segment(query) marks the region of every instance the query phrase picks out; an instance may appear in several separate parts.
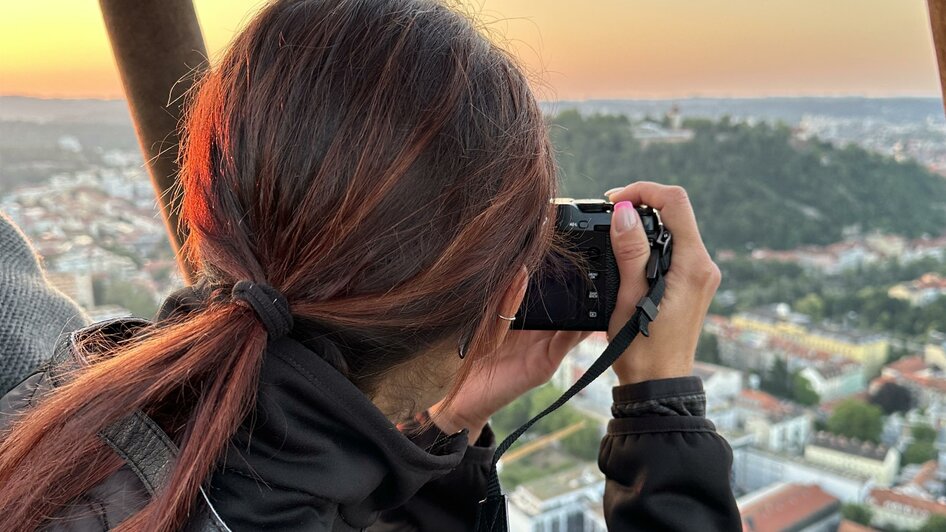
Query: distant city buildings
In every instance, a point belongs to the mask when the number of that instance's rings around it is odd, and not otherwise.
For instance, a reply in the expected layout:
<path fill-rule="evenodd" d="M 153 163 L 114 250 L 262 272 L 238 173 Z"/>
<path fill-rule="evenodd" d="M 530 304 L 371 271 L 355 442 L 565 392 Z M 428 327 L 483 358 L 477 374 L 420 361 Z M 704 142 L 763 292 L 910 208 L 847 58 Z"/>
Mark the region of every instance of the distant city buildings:
<path fill-rule="evenodd" d="M 913 402 L 917 407 L 925 409 L 933 424 L 946 423 L 946 373 L 935 364 L 929 363 L 927 359 L 938 360 L 938 351 L 928 349 L 929 357 L 925 358 L 919 355 L 906 357 L 891 363 L 884 367 L 880 376 L 871 382 L 870 389 L 876 391 L 886 383 L 890 382 L 900 385 L 910 391 Z"/>
<path fill-rule="evenodd" d="M 790 341 L 811 349 L 840 356 L 857 362 L 863 367 L 866 374 L 874 373 L 886 362 L 890 343 L 886 335 L 837 326 L 814 325 L 808 317 L 791 311 L 787 304 L 777 304 L 758 308 L 750 312 L 738 313 L 731 318 L 731 325 L 738 330 L 753 332 Z"/>
<path fill-rule="evenodd" d="M 806 366 L 800 371 L 800 375 L 808 381 L 822 402 L 828 402 L 857 394 L 865 390 L 865 377 L 863 369 L 859 364 L 849 360 L 845 360 L 837 363 L 828 362 Z"/>
<path fill-rule="evenodd" d="M 890 489 L 875 488 L 871 490 L 866 498 L 866 503 L 873 512 L 872 524 L 879 526 L 891 526 L 907 530 L 915 530 L 925 524 L 932 514 L 946 517 L 946 503 Z"/>
<path fill-rule="evenodd" d="M 879 486 L 891 486 L 900 468 L 900 453 L 894 448 L 824 432 L 817 432 L 805 447 L 804 459 L 811 463 L 833 468 L 853 476 L 868 478 Z"/>
<path fill-rule="evenodd" d="M 576 382 L 586 370 L 604 351 L 608 345 L 607 337 L 604 332 L 594 332 L 588 338 L 573 349 L 563 361 L 551 380 L 552 384 L 562 390 L 566 390 Z M 615 374 L 611 371 L 607 371 L 578 394 L 575 404 L 579 406 L 587 406 L 591 413 L 597 412 L 600 417 L 610 418 L 610 409 L 612 401 L 612 388 L 618 384 Z"/>
<path fill-rule="evenodd" d="M 588 463 L 520 485 L 508 496 L 508 514 L 510 530 L 518 532 L 563 532 L 574 531 L 605 532 L 606 528 L 602 529 L 596 511 L 590 508 L 601 508 L 605 479 L 595 464 Z"/>
<path fill-rule="evenodd" d="M 734 400 L 742 393 L 744 376 L 741 371 L 723 366 L 699 362 L 695 362 L 692 374 L 701 378 L 706 396 L 706 417 L 714 423 L 718 430 L 733 433 L 740 432 L 740 411 L 734 407 Z"/>
<path fill-rule="evenodd" d="M 815 484 L 777 483 L 760 490 L 746 495 L 737 500 L 742 519 L 743 532 L 770 532 L 794 530 L 803 530 L 807 532 L 835 532 L 840 522 L 840 512 L 841 502 Z"/>
<path fill-rule="evenodd" d="M 754 435 L 754 444 L 759 448 L 775 452 L 798 453 L 803 449 L 812 429 L 812 414 L 799 405 L 775 397 L 770 394 L 758 390 L 746 389 L 741 392 L 735 403 L 741 422 L 743 432 Z"/>
<path fill-rule="evenodd" d="M 846 503 L 858 503 L 862 501 L 872 483 L 869 477 L 855 474 L 845 470 L 806 460 L 801 456 L 770 452 L 751 445 L 733 446 L 733 484 L 737 493 L 748 493 L 782 482 L 809 484 L 817 484 L 828 493 Z"/>
<path fill-rule="evenodd" d="M 843 241 L 825 246 L 805 246 L 790 250 L 754 249 L 749 256 L 754 261 L 792 263 L 810 272 L 823 275 L 834 275 L 861 267 L 893 259 L 905 264 L 928 258 L 943 261 L 946 257 L 946 236 L 924 237 L 910 240 L 894 235 L 873 234 L 866 236 L 853 236 Z M 733 251 L 724 251 L 717 256 L 721 260 L 728 260 L 736 257 Z M 894 293 L 909 295 L 899 289 Z"/>
<path fill-rule="evenodd" d="M 888 289 L 888 294 L 891 298 L 900 299 L 910 302 L 913 306 L 924 306 L 946 294 L 946 279 L 934 273 L 926 273 L 914 281 L 899 283 L 894 285 Z"/>
<path fill-rule="evenodd" d="M 798 372 L 808 381 L 823 403 L 859 394 L 867 388 L 866 373 L 871 370 L 857 359 L 851 358 L 852 354 L 868 358 L 878 364 L 881 352 L 886 359 L 886 348 L 863 344 L 860 340 L 848 340 L 843 347 L 844 352 L 830 351 L 813 346 L 827 346 L 838 348 L 838 344 L 845 341 L 836 331 L 822 332 L 812 326 L 806 317 L 789 312 L 783 308 L 765 313 L 756 311 L 743 313 L 730 320 L 719 317 L 709 317 L 706 329 L 716 335 L 720 361 L 728 366 L 764 376 L 773 366 L 776 360 L 782 361 L 789 372 Z M 781 322 L 772 317 L 772 312 L 784 316 Z M 852 333 L 857 339 L 865 336 Z M 881 339 L 881 346 L 886 341 Z"/>
<path fill-rule="evenodd" d="M 680 129 L 672 127 L 666 127 L 661 124 L 651 121 L 643 121 L 632 126 L 632 135 L 644 148 L 656 144 L 677 144 L 687 142 L 693 139 L 694 135 L 694 131 L 687 129 Z"/>
<path fill-rule="evenodd" d="M 43 260 L 50 282 L 77 302 L 94 320 L 128 315 L 132 312 L 110 300 L 108 308 L 102 308 L 103 286 L 124 283 L 138 294 L 139 312 L 146 308 L 153 310 L 167 294 L 182 284 L 156 204 L 152 186 L 141 168 L 140 155 L 113 150 L 102 154 L 103 164 L 74 172 L 53 175 L 44 183 L 16 188 L 0 198 L 0 209 L 24 230 Z M 66 136 L 59 140 L 58 148 L 73 153 L 84 149 L 75 138 Z"/>

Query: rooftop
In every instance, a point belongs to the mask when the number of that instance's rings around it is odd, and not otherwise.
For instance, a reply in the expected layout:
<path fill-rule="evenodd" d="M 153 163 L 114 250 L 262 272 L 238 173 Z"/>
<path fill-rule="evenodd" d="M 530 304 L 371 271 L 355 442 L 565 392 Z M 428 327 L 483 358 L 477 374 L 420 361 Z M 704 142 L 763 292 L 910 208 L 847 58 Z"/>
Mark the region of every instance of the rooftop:
<path fill-rule="evenodd" d="M 830 379 L 841 375 L 862 371 L 862 365 L 853 360 L 837 354 L 811 348 L 785 338 L 770 337 L 768 341 L 770 348 L 783 352 L 789 357 L 799 362 L 801 366 L 814 368 L 824 377 Z"/>
<path fill-rule="evenodd" d="M 782 303 L 778 303 L 757 308 L 738 314 L 746 319 L 756 320 L 768 323 L 790 323 L 801 326 L 811 335 L 829 338 L 855 344 L 866 344 L 875 342 L 883 339 L 884 335 L 874 332 L 824 323 L 820 325 L 813 324 L 808 316 L 792 311 L 789 305 Z"/>
<path fill-rule="evenodd" d="M 926 462 L 921 465 L 915 476 L 908 482 L 922 488 L 925 488 L 927 484 L 936 480 L 937 466 L 937 461 L 934 459 Z"/>
<path fill-rule="evenodd" d="M 752 389 L 743 389 L 735 401 L 739 406 L 756 410 L 764 413 L 767 418 L 777 421 L 787 417 L 792 417 L 804 414 L 803 408 L 791 402 L 782 400 L 764 391 Z"/>
<path fill-rule="evenodd" d="M 882 461 L 886 458 L 888 448 L 883 445 L 835 434 L 830 433 L 823 431 L 818 431 L 810 440 L 809 445 L 830 449 L 871 459 Z"/>
<path fill-rule="evenodd" d="M 946 376 L 937 368 L 926 363 L 922 356 L 917 355 L 900 359 L 889 364 L 883 368 L 881 377 L 872 382 L 872 386 L 879 386 L 886 382 L 896 382 L 900 384 L 908 384 L 929 390 L 934 390 L 940 393 L 946 393 Z"/>
<path fill-rule="evenodd" d="M 927 365 L 922 356 L 917 355 L 902 358 L 891 363 L 885 366 L 884 370 L 889 370 L 903 374 L 914 374 L 927 368 Z"/>
<path fill-rule="evenodd" d="M 745 532 L 774 532 L 789 529 L 799 529 L 816 522 L 839 510 L 841 501 L 827 493 L 818 486 L 789 483 L 779 485 L 771 489 L 767 489 L 755 497 L 751 496 L 740 505 L 743 527 Z"/>
<path fill-rule="evenodd" d="M 917 279 L 908 283 L 903 283 L 915 290 L 946 290 L 946 279 L 934 273 L 925 273 Z"/>
<path fill-rule="evenodd" d="M 946 516 L 946 504 L 933 500 L 918 497 L 895 491 L 891 489 L 884 489 L 876 488 L 871 490 L 867 498 L 867 502 L 873 505 L 884 507 L 890 510 L 900 513 L 933 514 Z"/>

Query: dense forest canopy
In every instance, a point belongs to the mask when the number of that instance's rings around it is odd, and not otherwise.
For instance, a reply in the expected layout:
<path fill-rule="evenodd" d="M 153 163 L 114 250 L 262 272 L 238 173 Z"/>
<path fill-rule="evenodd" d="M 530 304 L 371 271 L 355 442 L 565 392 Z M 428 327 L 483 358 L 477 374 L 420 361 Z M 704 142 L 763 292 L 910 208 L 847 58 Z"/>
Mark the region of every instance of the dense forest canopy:
<path fill-rule="evenodd" d="M 898 162 L 854 146 L 838 147 L 815 139 L 799 140 L 787 126 L 735 123 L 726 118 L 718 121 L 688 120 L 682 126 L 695 132 L 692 141 L 643 146 L 633 137 L 633 125 L 626 116 L 610 115 L 583 116 L 576 111 L 565 111 L 551 118 L 551 136 L 556 149 L 564 196 L 600 198 L 603 191 L 641 179 L 681 185 L 688 189 L 709 248 L 743 251 L 755 247 L 788 249 L 807 244 L 828 244 L 841 240 L 844 228 L 854 227 L 866 232 L 876 230 L 912 237 L 928 234 L 941 234 L 946 226 L 946 181 L 913 162 Z"/>

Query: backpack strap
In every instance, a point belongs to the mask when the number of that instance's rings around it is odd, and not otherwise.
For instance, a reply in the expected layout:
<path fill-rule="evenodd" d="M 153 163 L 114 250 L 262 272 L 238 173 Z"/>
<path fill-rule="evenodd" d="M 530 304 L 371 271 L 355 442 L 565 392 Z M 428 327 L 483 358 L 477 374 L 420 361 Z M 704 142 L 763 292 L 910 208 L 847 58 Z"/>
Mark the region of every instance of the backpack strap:
<path fill-rule="evenodd" d="M 129 416 L 112 424 L 99 432 L 100 438 L 120 456 L 144 484 L 145 488 L 152 497 L 167 480 L 174 460 L 179 451 L 167 435 L 153 420 L 141 411 L 135 411 Z"/>
<path fill-rule="evenodd" d="M 174 443 L 155 421 L 142 411 L 138 410 L 98 432 L 99 436 L 114 452 L 120 456 L 141 482 L 151 497 L 165 484 L 179 451 Z M 82 367 L 83 363 L 76 358 L 73 346 L 78 335 L 89 332 L 93 328 L 121 327 L 126 328 L 149 323 L 144 320 L 121 319 L 105 322 L 59 337 L 49 369 L 53 386 L 60 386 L 65 380 L 66 374 Z M 192 516 L 185 528 L 188 532 L 231 532 L 213 507 L 202 486 L 200 496 L 196 501 Z"/>

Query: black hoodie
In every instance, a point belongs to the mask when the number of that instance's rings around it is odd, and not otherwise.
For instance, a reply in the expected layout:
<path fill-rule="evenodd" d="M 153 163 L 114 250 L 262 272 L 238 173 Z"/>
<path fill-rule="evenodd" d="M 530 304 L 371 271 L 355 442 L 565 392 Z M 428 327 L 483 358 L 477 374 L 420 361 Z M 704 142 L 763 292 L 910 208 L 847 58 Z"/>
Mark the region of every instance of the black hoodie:
<path fill-rule="evenodd" d="M 270 343 L 264 358 L 256 407 L 236 434 L 204 490 L 221 519 L 233 531 L 280 530 L 334 531 L 371 530 L 461 531 L 472 529 L 477 503 L 483 498 L 494 441 L 488 426 L 477 444 L 468 447 L 466 431 L 447 436 L 434 429 L 421 433 L 399 430 L 354 386 L 317 353 L 333 347 L 285 338 Z M 600 449 L 599 466 L 607 477 L 603 510 L 610 530 L 742 530 L 729 482 L 732 450 L 703 416 L 705 398 L 699 378 L 687 377 L 616 387 L 614 415 Z M 49 530 L 105 531 L 141 507 L 148 497 L 143 485 L 125 466 L 50 522 Z M 0 432 L 50 386 L 47 373 L 37 372 L 0 400 Z M 171 297 L 163 312 L 174 311 L 188 297 Z M 124 323 L 123 331 L 134 333 L 134 323 Z"/>

